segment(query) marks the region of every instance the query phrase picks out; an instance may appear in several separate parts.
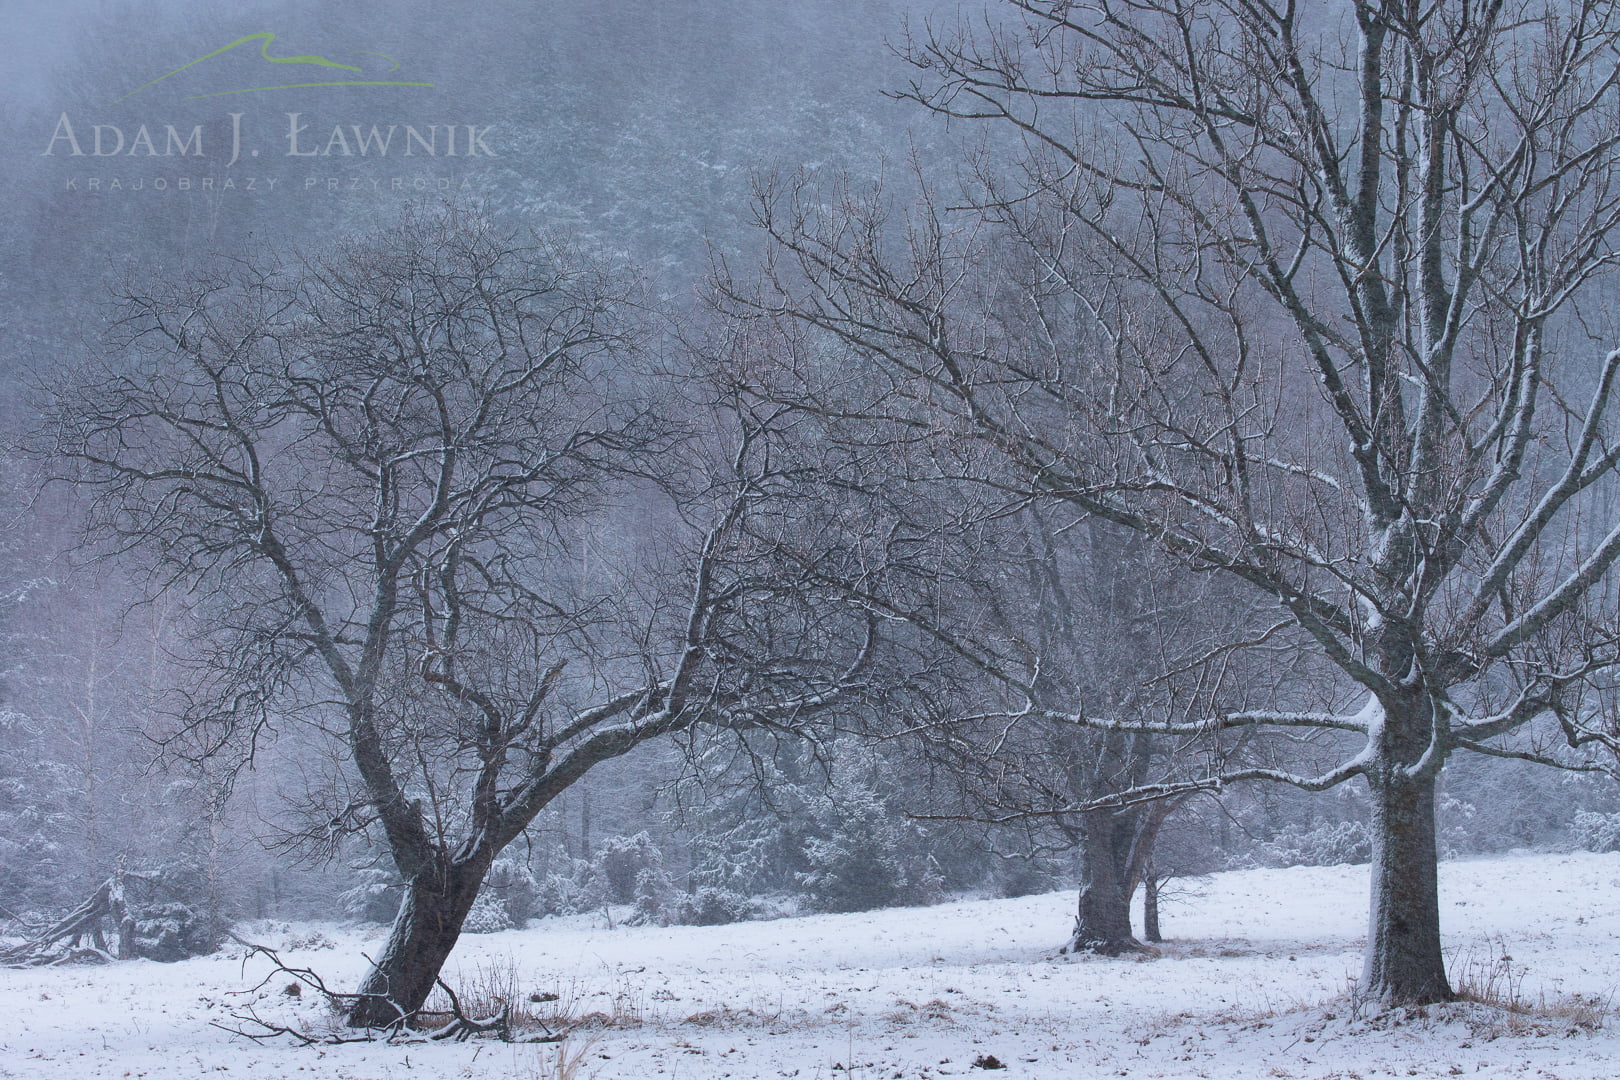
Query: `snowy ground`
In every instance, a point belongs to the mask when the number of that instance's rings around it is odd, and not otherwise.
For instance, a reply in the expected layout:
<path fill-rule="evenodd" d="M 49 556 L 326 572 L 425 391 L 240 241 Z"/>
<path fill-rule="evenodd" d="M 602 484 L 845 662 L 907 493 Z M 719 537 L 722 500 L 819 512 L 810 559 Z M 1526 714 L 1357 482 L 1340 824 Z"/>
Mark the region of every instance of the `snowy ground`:
<path fill-rule="evenodd" d="M 1346 992 L 1358 968 L 1367 875 L 1364 867 L 1233 872 L 1201 881 L 1164 915 L 1168 942 L 1156 958 L 1118 960 L 1054 956 L 1069 922 L 1070 894 L 708 928 L 606 928 L 600 916 L 537 923 L 532 930 L 463 938 L 449 972 L 465 985 L 515 979 L 523 993 L 557 994 L 558 1002 L 534 1007 L 586 1021 L 560 1045 L 382 1043 L 300 1047 L 286 1040 L 257 1044 L 215 1027 L 250 1004 L 268 1020 L 331 1028 L 321 1003 L 284 994 L 285 976 L 246 996 L 267 970 L 264 961 L 218 956 L 170 965 L 141 962 L 96 968 L 0 972 L 0 1078 L 248 1076 L 316 1080 L 403 1078 L 798 1078 L 832 1080 L 984 1076 L 987 1056 L 1005 1065 L 1007 1078 L 1513 1076 L 1610 1079 L 1620 1075 L 1620 1015 L 1593 1031 L 1583 999 L 1608 1000 L 1620 984 L 1620 855 L 1573 854 L 1450 863 L 1442 867 L 1442 907 L 1454 981 L 1495 984 L 1548 1009 L 1525 1016 L 1468 1004 L 1381 1018 L 1354 1015 Z M 330 926 L 259 926 L 245 929 L 341 986 L 353 986 L 378 938 Z"/>

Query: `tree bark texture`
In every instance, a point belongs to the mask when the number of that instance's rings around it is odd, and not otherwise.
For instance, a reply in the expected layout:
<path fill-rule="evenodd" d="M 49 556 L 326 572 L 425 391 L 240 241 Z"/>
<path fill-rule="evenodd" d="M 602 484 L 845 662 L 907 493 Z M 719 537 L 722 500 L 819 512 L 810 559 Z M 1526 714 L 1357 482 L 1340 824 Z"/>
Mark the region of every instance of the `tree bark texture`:
<path fill-rule="evenodd" d="M 359 990 L 360 996 L 350 1010 L 347 1021 L 351 1027 L 384 1028 L 412 1024 L 434 989 L 441 970 L 460 935 L 463 923 L 477 897 L 488 867 L 488 860 L 459 863 L 436 858 L 423 867 L 410 881 L 387 943 Z"/>
<path fill-rule="evenodd" d="M 1436 780 L 1432 775 L 1415 778 L 1386 776 L 1373 783 L 1371 889 L 1368 940 L 1359 994 L 1387 1006 L 1418 1005 L 1452 1000 L 1454 996 L 1446 975 L 1439 926 L 1436 826 L 1434 813 Z"/>
<path fill-rule="evenodd" d="M 1153 863 L 1149 860 L 1144 870 L 1143 879 L 1144 902 L 1143 935 L 1145 941 L 1151 944 L 1157 944 L 1163 942 L 1159 917 L 1158 897 L 1160 881 Z"/>
<path fill-rule="evenodd" d="M 1102 810 L 1085 815 L 1085 838 L 1082 846 L 1086 880 L 1079 892 L 1075 928 L 1065 952 L 1089 951 L 1104 955 L 1115 955 L 1142 950 L 1143 946 L 1132 934 L 1130 919 L 1130 901 L 1135 885 L 1130 872 L 1131 857 L 1139 826 L 1137 813 Z"/>

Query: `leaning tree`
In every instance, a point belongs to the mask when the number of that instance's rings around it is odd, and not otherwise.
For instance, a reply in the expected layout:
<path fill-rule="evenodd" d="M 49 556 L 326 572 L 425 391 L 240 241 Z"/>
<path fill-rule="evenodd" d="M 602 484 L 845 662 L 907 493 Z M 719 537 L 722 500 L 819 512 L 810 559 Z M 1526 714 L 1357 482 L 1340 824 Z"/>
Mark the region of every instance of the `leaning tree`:
<path fill-rule="evenodd" d="M 917 74 L 904 96 L 986 134 L 956 208 L 925 197 L 901 228 L 875 195 L 767 184 L 758 205 L 773 248 L 761 290 L 730 297 L 739 316 L 792 319 L 839 340 L 887 378 L 865 413 L 900 439 L 988 448 L 983 481 L 1069 505 L 1138 532 L 1191 567 L 1232 576 L 1277 605 L 1271 641 L 1297 640 L 1337 675 L 1337 704 L 1320 710 L 1283 697 L 1264 710 L 1218 713 L 1164 732 L 1266 727 L 1337 731 L 1358 747 L 1318 776 L 1267 768 L 1213 772 L 1201 784 L 1264 777 L 1318 790 L 1361 776 L 1373 793 L 1372 905 L 1361 995 L 1394 1005 L 1449 998 L 1439 933 L 1434 808 L 1437 777 L 1455 752 L 1541 757 L 1529 734 L 1550 727 L 1576 746 L 1595 738 L 1596 682 L 1616 665 L 1620 637 L 1605 586 L 1620 550 L 1614 517 L 1616 329 L 1609 314 L 1619 215 L 1620 11 L 1602 0 L 1347 0 L 1337 3 L 1006 0 L 1007 19 L 912 36 L 899 47 Z M 1074 722 L 1118 724 L 1074 706 Z"/>
<path fill-rule="evenodd" d="M 492 862 L 558 794 L 594 767 L 657 737 L 709 728 L 791 727 L 842 698 L 871 654 L 870 620 L 857 611 L 820 605 L 776 554 L 797 544 L 794 529 L 742 528 L 760 515 L 779 514 L 793 479 L 776 474 L 762 448 L 770 417 L 728 408 L 720 397 L 674 402 L 670 368 L 651 378 L 645 314 L 631 279 L 541 241 L 521 241 L 476 217 L 448 211 L 414 216 L 321 257 L 251 262 L 127 292 L 104 356 L 56 380 L 36 450 L 88 499 L 92 536 L 110 556 L 143 560 L 155 589 L 188 589 L 195 631 L 167 737 L 172 748 L 245 767 L 289 725 L 331 745 L 340 767 L 307 808 L 306 841 L 319 845 L 361 828 L 382 835 L 405 889 L 391 936 L 350 1005 L 350 1024 L 380 1027 L 412 1022 L 430 994 Z M 814 563 L 796 546 L 793 566 Z"/>

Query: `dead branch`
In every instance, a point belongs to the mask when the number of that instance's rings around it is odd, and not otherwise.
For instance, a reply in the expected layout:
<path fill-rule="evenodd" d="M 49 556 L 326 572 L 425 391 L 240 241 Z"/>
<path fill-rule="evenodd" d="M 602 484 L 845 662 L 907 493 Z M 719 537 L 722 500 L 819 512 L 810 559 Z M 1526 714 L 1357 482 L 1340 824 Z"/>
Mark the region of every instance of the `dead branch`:
<path fill-rule="evenodd" d="M 512 1029 L 510 1004 L 503 1002 L 498 1015 L 480 1018 L 467 1015 L 455 991 L 441 979 L 435 980 L 451 1004 L 448 1011 L 423 1009 L 407 1012 L 385 995 L 336 991 L 329 988 L 319 974 L 310 968 L 292 966 L 285 962 L 274 949 L 233 936 L 250 950 L 243 962 L 254 956 L 262 956 L 271 962 L 272 968 L 255 986 L 231 993 L 238 995 L 256 994 L 279 976 L 288 976 L 317 993 L 336 1011 L 344 1011 L 364 1000 L 382 1001 L 399 1014 L 396 1021 L 379 1029 L 368 1029 L 369 1034 L 350 1036 L 331 1034 L 317 1035 L 264 1020 L 249 1006 L 242 1011 L 230 1013 L 231 1018 L 245 1025 L 255 1025 L 258 1031 L 212 1023 L 215 1027 L 259 1042 L 287 1035 L 306 1045 L 329 1045 L 377 1040 L 376 1031 L 384 1031 L 386 1041 L 397 1041 L 406 1030 L 419 1026 L 423 1019 L 449 1016 L 451 1022 L 428 1037 L 436 1041 L 450 1040 L 464 1041 L 475 1035 L 493 1034 L 503 1042 L 548 1043 L 562 1041 L 572 1029 L 556 1032 L 537 1020 L 546 1034 L 527 1038 L 516 1037 Z"/>
<path fill-rule="evenodd" d="M 326 1002 L 336 1010 L 342 1010 L 362 1000 L 375 1000 L 387 1003 L 398 1013 L 398 1019 L 383 1029 L 393 1031 L 401 1028 L 422 1013 L 408 1013 L 385 995 L 360 992 L 352 993 L 333 990 L 327 987 L 320 975 L 311 968 L 295 968 L 283 961 L 277 952 L 269 947 L 244 941 L 250 950 L 243 962 L 245 966 L 248 959 L 256 955 L 262 955 L 271 962 L 272 968 L 259 983 L 246 990 L 231 992 L 243 995 L 257 993 L 278 975 L 289 976 L 321 995 Z"/>
<path fill-rule="evenodd" d="M 435 982 L 446 995 L 450 1003 L 452 1019 L 450 1023 L 430 1037 L 436 1041 L 448 1040 L 464 1041 L 472 1035 L 493 1032 L 504 1042 L 512 1042 L 510 1023 L 510 1005 L 504 1001 L 498 1015 L 481 1019 L 468 1017 L 463 1011 L 458 997 L 452 988 L 440 977 Z"/>

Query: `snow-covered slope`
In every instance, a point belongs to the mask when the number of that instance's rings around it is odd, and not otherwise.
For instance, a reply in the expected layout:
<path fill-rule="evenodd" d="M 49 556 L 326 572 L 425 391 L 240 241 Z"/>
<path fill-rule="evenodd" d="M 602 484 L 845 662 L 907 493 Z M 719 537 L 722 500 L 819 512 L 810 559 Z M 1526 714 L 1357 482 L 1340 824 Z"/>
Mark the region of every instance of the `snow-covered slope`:
<path fill-rule="evenodd" d="M 1167 943 L 1156 958 L 1059 958 L 1073 896 L 1064 894 L 707 928 L 607 928 L 599 916 L 547 921 L 528 930 L 464 938 L 448 971 L 453 985 L 516 981 L 520 991 L 559 998 L 536 1009 L 589 1020 L 559 1045 L 380 1043 L 301 1047 L 284 1038 L 260 1045 L 212 1026 L 250 1008 L 272 1022 L 331 1026 L 313 995 L 288 996 L 284 975 L 251 994 L 269 967 L 262 959 L 222 955 L 167 966 L 144 962 L 97 968 L 0 972 L 0 1078 L 251 1076 L 319 1080 L 473 1076 L 495 1078 L 923 1078 L 980 1074 L 992 1056 L 1009 1077 L 1219 1077 L 1526 1076 L 1608 1079 L 1620 1075 L 1620 1017 L 1593 1031 L 1591 999 L 1606 1001 L 1620 984 L 1620 855 L 1572 854 L 1451 863 L 1442 867 L 1443 913 L 1454 978 L 1549 1006 L 1542 1015 L 1521 1016 L 1465 1004 L 1383 1018 L 1356 1015 L 1347 993 L 1358 968 L 1366 883 L 1365 867 L 1244 871 L 1185 884 L 1163 913 Z M 378 938 L 328 926 L 259 926 L 244 931 L 340 987 L 353 986 Z"/>

